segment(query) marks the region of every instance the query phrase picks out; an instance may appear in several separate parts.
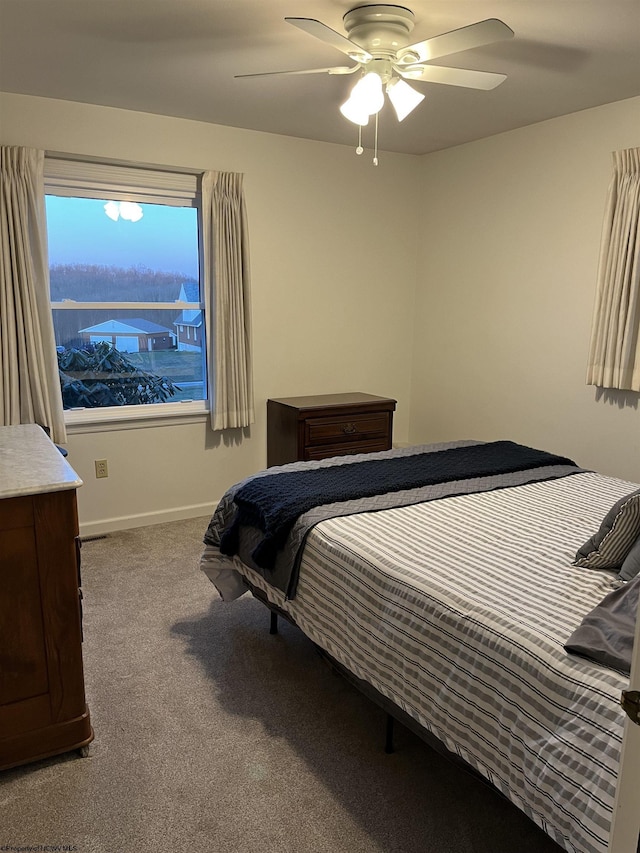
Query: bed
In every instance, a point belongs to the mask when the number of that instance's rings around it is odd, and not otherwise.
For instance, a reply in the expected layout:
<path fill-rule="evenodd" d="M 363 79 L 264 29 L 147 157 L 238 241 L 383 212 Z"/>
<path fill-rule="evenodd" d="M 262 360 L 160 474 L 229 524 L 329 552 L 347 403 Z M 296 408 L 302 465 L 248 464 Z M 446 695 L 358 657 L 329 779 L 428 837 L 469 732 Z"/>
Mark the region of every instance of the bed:
<path fill-rule="evenodd" d="M 623 577 L 621 566 L 634 567 L 640 554 L 640 486 L 580 468 L 572 460 L 506 442 L 467 441 L 416 447 L 274 467 L 233 486 L 222 498 L 206 530 L 201 566 L 224 600 L 231 601 L 249 590 L 297 625 L 321 650 L 352 676 L 490 782 L 569 853 L 603 853 L 607 849 L 623 729 L 620 693 L 627 687 L 633 631 L 629 621 L 640 577 Z M 621 659 L 590 655 L 594 613 L 620 611 L 625 603 Z M 615 566 L 604 566 L 607 548 L 614 551 Z"/>

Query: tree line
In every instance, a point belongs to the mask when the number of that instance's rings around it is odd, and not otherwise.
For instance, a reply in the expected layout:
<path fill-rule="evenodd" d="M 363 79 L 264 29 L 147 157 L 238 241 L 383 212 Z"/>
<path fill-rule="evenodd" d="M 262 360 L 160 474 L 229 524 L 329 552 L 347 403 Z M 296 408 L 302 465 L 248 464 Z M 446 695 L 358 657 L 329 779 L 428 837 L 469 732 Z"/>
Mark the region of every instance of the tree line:
<path fill-rule="evenodd" d="M 52 302 L 68 299 L 80 302 L 127 302 L 132 301 L 155 302 L 172 302 L 178 299 L 182 284 L 194 281 L 192 277 L 179 273 L 169 273 L 142 267 L 123 268 L 114 266 L 79 264 L 58 264 L 50 266 L 50 293 Z M 53 317 L 56 342 L 66 347 L 80 345 L 79 330 L 112 319 L 132 319 L 142 316 L 146 319 L 170 329 L 181 311 L 153 310 L 136 311 L 126 310 L 69 309 L 62 311 L 53 310 Z"/>

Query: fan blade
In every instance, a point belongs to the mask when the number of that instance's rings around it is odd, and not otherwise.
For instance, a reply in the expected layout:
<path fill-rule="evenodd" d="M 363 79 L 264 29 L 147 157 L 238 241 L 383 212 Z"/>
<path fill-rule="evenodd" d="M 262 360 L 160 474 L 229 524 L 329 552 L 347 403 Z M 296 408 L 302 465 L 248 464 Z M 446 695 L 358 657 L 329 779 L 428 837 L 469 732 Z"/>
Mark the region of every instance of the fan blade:
<path fill-rule="evenodd" d="M 354 73 L 360 66 L 356 65 L 354 66 L 346 66 L 296 70 L 285 71 L 263 72 L 235 75 L 233 76 L 236 78 L 259 77 L 264 76 L 290 75 L 301 75 L 321 73 L 325 73 L 341 75 Z"/>
<path fill-rule="evenodd" d="M 319 21 L 314 19 L 305 18 L 285 17 L 285 21 L 292 24 L 302 30 L 328 44 L 347 55 L 355 61 L 362 62 L 372 60 L 372 55 L 358 45 Z"/>
<path fill-rule="evenodd" d="M 404 68 L 398 69 L 402 77 L 410 79 L 482 90 L 490 90 L 495 88 L 507 78 L 504 74 L 439 66 L 425 65 L 415 65 Z"/>
<path fill-rule="evenodd" d="M 514 37 L 514 33 L 508 26 L 498 19 L 487 19 L 408 46 L 398 51 L 397 58 L 398 63 L 411 63 L 428 61 L 450 54 L 467 50 Z"/>

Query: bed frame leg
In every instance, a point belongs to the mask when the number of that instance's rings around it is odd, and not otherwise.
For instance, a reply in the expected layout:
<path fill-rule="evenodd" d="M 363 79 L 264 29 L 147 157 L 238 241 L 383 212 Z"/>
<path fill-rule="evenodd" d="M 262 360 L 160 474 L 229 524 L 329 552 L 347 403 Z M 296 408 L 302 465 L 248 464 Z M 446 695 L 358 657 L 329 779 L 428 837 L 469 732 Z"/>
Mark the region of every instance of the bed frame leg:
<path fill-rule="evenodd" d="M 278 634 L 278 615 L 273 609 L 270 613 L 270 627 L 269 634 Z"/>
<path fill-rule="evenodd" d="M 394 718 L 387 712 L 386 719 L 385 751 L 385 753 L 390 754 L 394 753 L 393 734 L 394 736 Z"/>

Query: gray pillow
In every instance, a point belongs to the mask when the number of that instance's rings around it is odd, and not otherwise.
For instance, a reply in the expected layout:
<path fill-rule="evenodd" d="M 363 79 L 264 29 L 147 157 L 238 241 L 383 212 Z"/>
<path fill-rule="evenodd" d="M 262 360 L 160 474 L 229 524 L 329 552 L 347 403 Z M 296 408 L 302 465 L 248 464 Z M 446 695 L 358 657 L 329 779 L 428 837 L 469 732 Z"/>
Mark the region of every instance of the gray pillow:
<path fill-rule="evenodd" d="M 640 534 L 640 488 L 617 501 L 604 518 L 598 531 L 576 553 L 574 565 L 594 569 L 620 569 Z"/>
<path fill-rule="evenodd" d="M 580 625 L 573 633 L 563 648 L 570 652 L 583 656 L 609 667 L 620 670 L 628 675 L 630 674 L 640 582 L 640 575 L 631 582 L 623 585 L 607 594 L 600 603 L 584 617 Z"/>
<path fill-rule="evenodd" d="M 624 561 L 620 572 L 618 576 L 621 580 L 629 581 L 633 579 L 636 575 L 640 574 L 640 536 L 631 549 Z"/>

